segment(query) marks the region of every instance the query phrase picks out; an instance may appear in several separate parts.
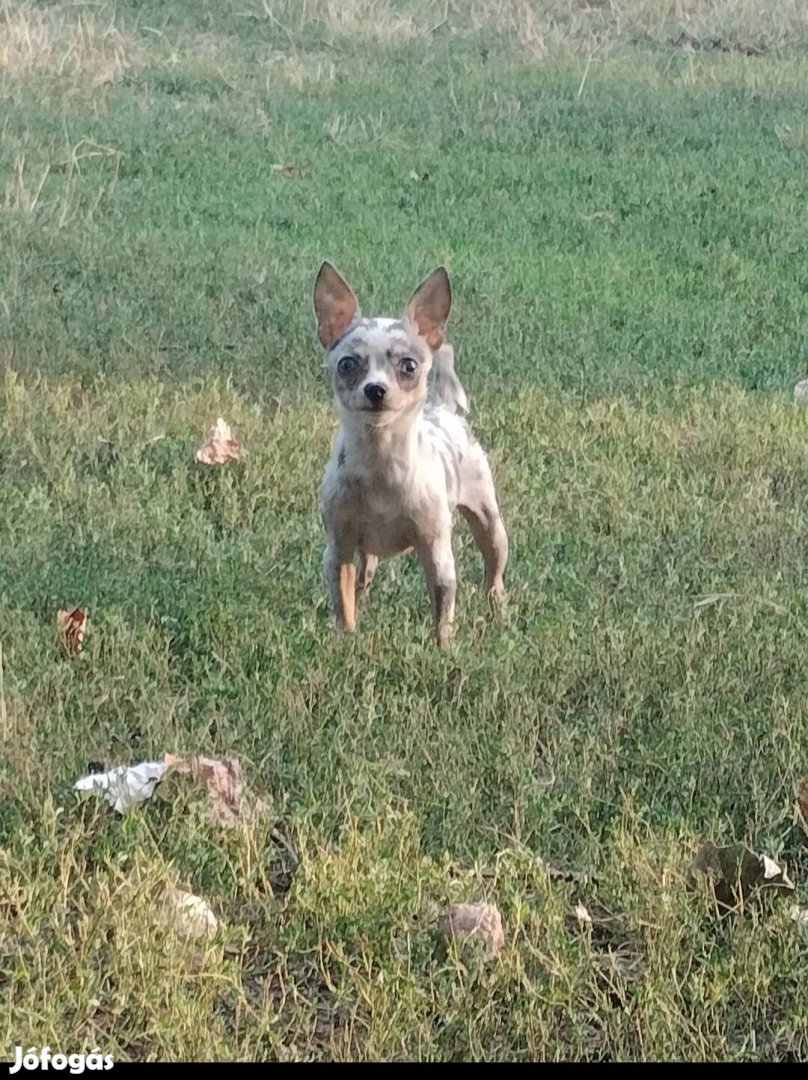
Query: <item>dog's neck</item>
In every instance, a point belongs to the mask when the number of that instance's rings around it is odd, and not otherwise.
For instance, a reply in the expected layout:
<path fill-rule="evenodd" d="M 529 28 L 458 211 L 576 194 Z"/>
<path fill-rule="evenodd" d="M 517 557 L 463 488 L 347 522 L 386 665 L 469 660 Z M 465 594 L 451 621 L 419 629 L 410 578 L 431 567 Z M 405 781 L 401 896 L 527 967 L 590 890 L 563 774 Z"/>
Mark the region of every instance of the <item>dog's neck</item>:
<path fill-rule="evenodd" d="M 421 418 L 425 402 L 421 401 L 416 407 L 393 418 L 389 423 L 378 425 L 367 423 L 364 417 L 340 408 L 342 444 L 347 461 L 353 464 L 361 464 L 364 470 L 372 469 L 383 473 L 389 465 L 408 465 L 416 461 L 419 445 L 418 436 Z"/>

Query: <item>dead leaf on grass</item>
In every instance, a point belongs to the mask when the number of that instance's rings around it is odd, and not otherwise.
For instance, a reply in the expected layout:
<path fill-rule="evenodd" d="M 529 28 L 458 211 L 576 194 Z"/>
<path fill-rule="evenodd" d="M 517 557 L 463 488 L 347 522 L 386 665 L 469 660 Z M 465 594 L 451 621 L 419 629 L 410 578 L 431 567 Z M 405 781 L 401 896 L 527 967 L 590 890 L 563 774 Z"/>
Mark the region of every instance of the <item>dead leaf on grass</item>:
<path fill-rule="evenodd" d="M 719 848 L 711 840 L 703 844 L 687 868 L 686 878 L 691 887 L 700 879 L 706 879 L 711 885 L 715 899 L 720 908 L 729 909 L 736 906 L 758 888 L 775 888 L 782 891 L 793 891 L 794 887 L 783 868 L 767 856 L 759 856 L 742 843 Z"/>
<path fill-rule="evenodd" d="M 271 165 L 272 171 L 288 179 L 301 178 L 308 174 L 309 170 L 309 166 L 298 166 L 290 164 L 276 163 Z"/>
<path fill-rule="evenodd" d="M 87 613 L 77 606 L 71 611 L 63 610 L 57 611 L 56 620 L 62 646 L 67 656 L 72 658 L 81 650 L 87 626 L 88 618 Z"/>
<path fill-rule="evenodd" d="M 210 802 L 209 809 L 210 817 L 217 823 L 232 827 L 237 825 L 248 813 L 260 813 L 267 808 L 261 800 L 244 800 L 242 772 L 239 760 L 234 758 L 224 760 L 198 756 L 186 759 L 165 753 L 164 760 L 165 766 L 168 770 L 182 774 L 190 774 L 203 780 L 206 786 Z"/>
<path fill-rule="evenodd" d="M 240 460 L 242 452 L 240 444 L 233 434 L 229 425 L 220 416 L 214 426 L 209 432 L 205 443 L 197 450 L 196 459 L 200 463 L 212 466 L 217 465 L 223 465 Z"/>

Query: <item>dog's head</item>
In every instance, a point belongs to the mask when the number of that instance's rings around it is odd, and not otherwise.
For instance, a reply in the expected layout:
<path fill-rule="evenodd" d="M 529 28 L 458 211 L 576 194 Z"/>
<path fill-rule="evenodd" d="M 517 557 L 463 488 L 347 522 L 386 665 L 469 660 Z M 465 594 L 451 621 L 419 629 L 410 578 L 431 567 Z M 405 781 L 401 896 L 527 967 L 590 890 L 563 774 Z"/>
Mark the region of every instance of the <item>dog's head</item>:
<path fill-rule="evenodd" d="M 325 347 L 338 403 L 344 413 L 355 415 L 370 426 L 382 426 L 403 415 L 416 412 L 422 406 L 427 394 L 427 380 L 434 354 L 442 345 L 452 301 L 450 281 L 445 269 L 439 266 L 415 291 L 400 319 L 362 318 L 354 292 L 336 269 L 326 261 L 320 269 L 314 288 L 314 306 L 320 340 Z"/>

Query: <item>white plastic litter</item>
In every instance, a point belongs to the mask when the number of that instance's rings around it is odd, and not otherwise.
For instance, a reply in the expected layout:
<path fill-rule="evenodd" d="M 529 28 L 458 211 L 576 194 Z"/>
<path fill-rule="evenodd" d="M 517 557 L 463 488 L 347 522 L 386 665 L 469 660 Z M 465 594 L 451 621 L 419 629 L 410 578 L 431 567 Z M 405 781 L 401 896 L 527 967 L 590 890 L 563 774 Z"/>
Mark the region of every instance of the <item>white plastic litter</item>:
<path fill-rule="evenodd" d="M 120 814 L 125 814 L 151 797 L 166 768 L 164 762 L 146 762 L 133 766 L 123 766 L 104 773 L 93 774 L 83 777 L 74 784 L 74 790 L 91 791 L 103 794 L 108 803 Z"/>

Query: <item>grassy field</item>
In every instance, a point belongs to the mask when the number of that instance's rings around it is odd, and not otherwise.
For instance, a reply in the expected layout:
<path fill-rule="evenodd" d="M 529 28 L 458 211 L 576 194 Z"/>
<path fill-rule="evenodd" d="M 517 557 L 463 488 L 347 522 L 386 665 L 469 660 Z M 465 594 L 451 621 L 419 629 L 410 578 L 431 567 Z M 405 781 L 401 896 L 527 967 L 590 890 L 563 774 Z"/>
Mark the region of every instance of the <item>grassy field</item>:
<path fill-rule="evenodd" d="M 145 1059 L 808 1060 L 808 927 L 790 917 L 790 904 L 808 904 L 808 838 L 794 819 L 794 785 L 808 770 L 808 416 L 793 403 L 792 383 L 808 373 L 808 10 L 802 0 L 583 0 L 563 3 L 522 0 L 119 0 L 118 4 L 0 2 L 0 1054 L 22 1045 Z M 335 424 L 310 304 L 313 277 L 326 256 L 351 279 L 367 312 L 396 314 L 421 276 L 441 261 L 450 266 L 457 298 L 450 333 L 478 433 L 491 454 L 512 546 L 507 625 L 490 623 L 468 532 L 456 533 L 460 575 L 455 646 L 443 656 L 431 644 L 427 597 L 418 566 L 404 559 L 379 571 L 354 640 L 336 638 L 322 580 L 317 493 Z M 128 817 L 70 790 L 88 767 L 158 759 L 164 752 L 240 758 L 247 787 L 270 811 L 231 830 L 210 822 L 196 786 L 173 778 Z M 745 843 L 786 863 L 797 892 L 717 919 L 706 892 L 686 889 L 685 868 L 703 840 Z M 477 899 L 500 906 L 507 942 L 495 960 L 435 932 L 446 905 Z M 166 884 L 203 896 L 220 919 L 217 937 L 190 957 L 162 920 Z M 206 472 L 193 453 L 219 414 L 232 424 L 248 455 L 239 464 Z M 57 650 L 56 611 L 78 605 L 90 612 L 85 648 L 70 661 Z"/>

